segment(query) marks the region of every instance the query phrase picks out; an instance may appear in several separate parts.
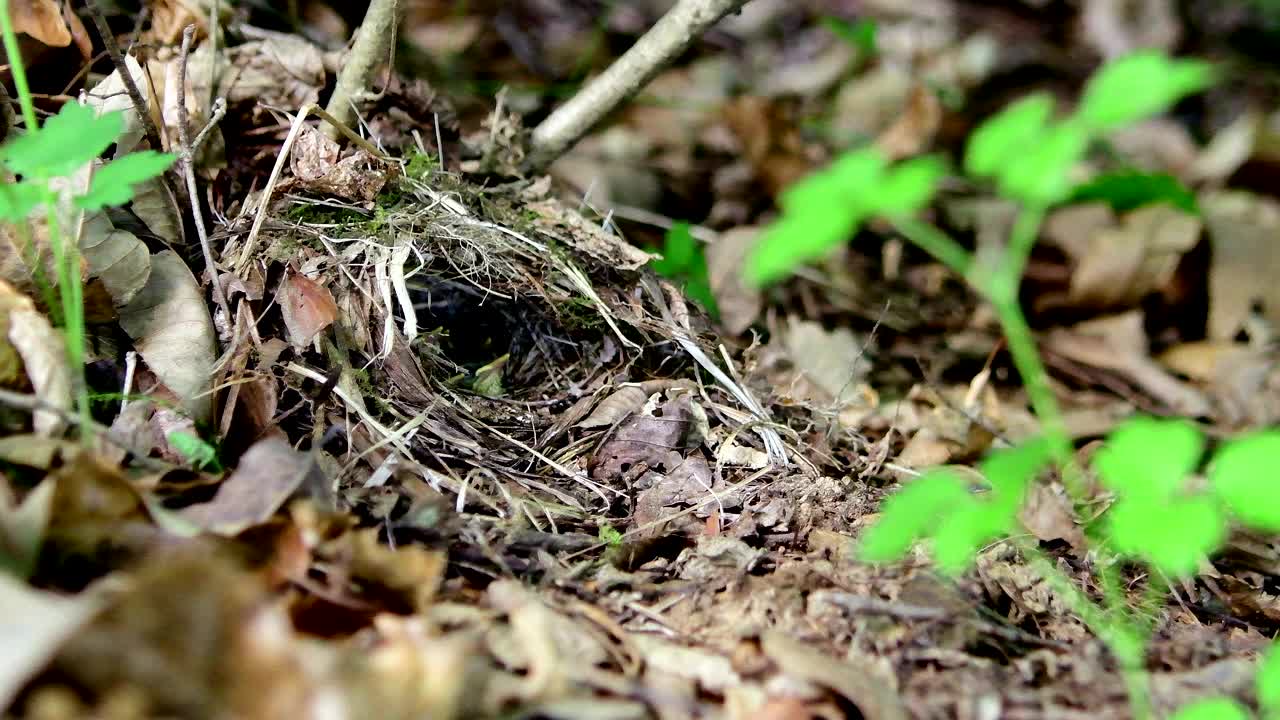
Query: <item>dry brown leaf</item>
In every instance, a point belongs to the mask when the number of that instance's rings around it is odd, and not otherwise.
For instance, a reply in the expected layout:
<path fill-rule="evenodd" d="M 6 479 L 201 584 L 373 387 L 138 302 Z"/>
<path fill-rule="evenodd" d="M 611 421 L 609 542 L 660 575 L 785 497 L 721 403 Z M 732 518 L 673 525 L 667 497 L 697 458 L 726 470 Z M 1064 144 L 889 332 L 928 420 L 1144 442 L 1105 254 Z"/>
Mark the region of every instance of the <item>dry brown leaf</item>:
<path fill-rule="evenodd" d="M 120 308 L 120 325 L 133 340 L 135 347 L 150 368 L 177 397 L 187 412 L 200 423 L 210 421 L 212 398 L 207 392 L 211 382 L 211 374 L 216 358 L 216 336 L 203 293 L 191 272 L 180 257 L 172 251 L 164 251 L 151 256 L 151 274 L 145 287 L 124 307 Z"/>
<path fill-rule="evenodd" d="M 1056 212 L 1048 224 L 1048 236 L 1074 260 L 1068 296 L 1071 305 L 1077 307 L 1105 308 L 1133 305 L 1149 294 L 1166 289 L 1182 256 L 1196 244 L 1201 230 L 1199 218 L 1166 205 L 1151 205 L 1132 211 L 1121 218 L 1118 226 L 1103 225 L 1110 213 L 1104 206 L 1086 205 Z"/>
<path fill-rule="evenodd" d="M 0 707 L 8 707 L 28 680 L 42 670 L 57 653 L 63 643 L 81 630 L 101 607 L 101 598 L 86 592 L 72 598 L 38 590 L 6 573 L 0 573 L 0 636 L 6 639 L 0 645 Z"/>
<path fill-rule="evenodd" d="M 1280 396 L 1276 392 L 1278 358 L 1276 350 L 1249 344 L 1209 340 L 1174 345 L 1157 358 L 1161 364 L 1201 384 L 1222 414 L 1222 420 L 1230 425 L 1265 426 L 1280 421 Z"/>
<path fill-rule="evenodd" d="M 612 426 L 643 407 L 650 394 L 644 389 L 635 385 L 628 385 L 620 388 L 604 398 L 587 417 L 577 424 L 578 427 L 591 428 Z"/>
<path fill-rule="evenodd" d="M 942 118 L 942 107 L 936 91 L 930 87 L 921 84 L 913 87 L 903 112 L 893 123 L 876 137 L 874 144 L 892 161 L 920 154 L 928 148 L 939 129 Z"/>
<path fill-rule="evenodd" d="M 1201 197 L 1200 202 L 1212 248 L 1212 258 L 1209 274 L 1209 304 L 1208 337 L 1215 340 L 1231 340 L 1244 328 L 1247 319 L 1256 306 L 1272 328 L 1280 328 L 1280 246 L 1275 240 L 1280 234 L 1280 202 L 1242 192 L 1212 192 Z"/>
<path fill-rule="evenodd" d="M 179 513 L 186 519 L 207 531 L 226 536 L 234 536 L 247 529 L 264 523 L 292 497 L 300 491 L 329 494 L 329 483 L 311 457 L 292 448 L 286 439 L 272 436 L 259 441 L 242 455 L 236 468 L 223 482 L 214 498 L 208 502 L 185 508 Z"/>
<path fill-rule="evenodd" d="M 12 0 L 9 4 L 10 19 L 16 33 L 24 33 L 51 47 L 67 47 L 71 42 L 72 36 L 63 17 L 61 3 L 56 0 Z"/>
<path fill-rule="evenodd" d="M 151 272 L 151 257 L 145 244 L 130 232 L 113 228 L 110 221 L 103 212 L 84 220 L 79 246 L 90 277 L 99 278 L 116 308 L 127 305 L 146 284 Z"/>
<path fill-rule="evenodd" d="M 1074 550 L 1087 550 L 1082 529 L 1075 520 L 1071 501 L 1059 484 L 1035 483 L 1029 492 L 1026 500 L 1019 511 L 1019 518 L 1025 528 L 1042 541 L 1065 540 Z"/>
<path fill-rule="evenodd" d="M 762 296 L 759 290 L 745 282 L 742 270 L 747 255 L 752 248 L 759 231 L 753 227 L 739 227 L 722 233 L 706 248 L 706 259 L 710 286 L 720 312 L 720 322 L 731 335 L 743 334 L 756 320 L 762 307 Z"/>
<path fill-rule="evenodd" d="M 870 368 L 870 361 L 865 356 L 868 351 L 868 343 L 859 341 L 847 327 L 828 330 L 817 322 L 792 318 L 785 329 L 783 340 L 788 356 L 798 372 L 816 390 L 811 394 L 814 400 L 842 405 L 858 399 L 860 383 Z"/>
<path fill-rule="evenodd" d="M 1045 349 L 1084 365 L 1116 372 L 1179 414 L 1195 417 L 1212 415 L 1212 407 L 1203 394 L 1169 374 L 1149 357 L 1142 312 L 1132 311 L 1120 315 L 1104 317 L 1067 328 L 1053 329 L 1045 339 Z"/>
<path fill-rule="evenodd" d="M 1182 28 L 1174 3 L 1170 0 L 1085 0 L 1081 18 L 1081 33 L 1085 42 L 1109 60 L 1139 49 L 1172 50 L 1182 36 Z"/>
<path fill-rule="evenodd" d="M 299 273 L 289 270 L 276 293 L 291 344 L 296 348 L 303 348 L 309 345 L 319 333 L 337 320 L 337 303 L 327 288 Z"/>

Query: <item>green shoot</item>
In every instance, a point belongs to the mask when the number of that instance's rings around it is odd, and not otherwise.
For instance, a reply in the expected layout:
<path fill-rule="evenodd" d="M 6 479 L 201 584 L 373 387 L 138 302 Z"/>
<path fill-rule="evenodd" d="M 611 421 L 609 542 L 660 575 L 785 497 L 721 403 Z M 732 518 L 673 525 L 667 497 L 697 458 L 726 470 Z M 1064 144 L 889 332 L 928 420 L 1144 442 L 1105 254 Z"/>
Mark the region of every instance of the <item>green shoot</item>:
<path fill-rule="evenodd" d="M 662 276 L 682 283 L 686 294 L 699 303 L 714 317 L 718 317 L 718 309 L 710 286 L 707 263 L 703 249 L 691 233 L 689 223 L 677 222 L 667 231 L 661 259 L 651 262 L 651 267 Z"/>
<path fill-rule="evenodd" d="M 217 448 L 197 435 L 184 431 L 178 430 L 169 433 L 166 437 L 169 444 L 176 451 L 190 462 L 191 466 L 197 470 L 206 470 L 216 473 L 222 472 L 224 468 L 219 460 Z"/>
<path fill-rule="evenodd" d="M 121 112 L 96 115 L 92 109 L 70 101 L 42 127 L 37 122 L 33 102 L 8 9 L 8 0 L 0 0 L 0 34 L 12 71 L 27 131 L 0 146 L 0 170 L 14 179 L 0 187 L 0 221 L 22 226 L 33 211 L 42 206 L 47 218 L 49 241 L 57 271 L 61 316 L 65 331 L 67 360 L 72 369 L 76 400 L 83 428 L 91 427 L 88 391 L 83 376 L 86 338 L 78 247 L 75 243 L 76 229 L 63 226 L 58 210 L 58 194 L 52 181 L 73 176 L 95 160 L 120 136 L 124 123 Z M 90 211 L 131 201 L 134 185 L 163 173 L 175 158 L 171 155 L 148 151 L 125 156 L 102 167 L 85 194 L 69 198 L 77 208 Z"/>
<path fill-rule="evenodd" d="M 946 168 L 935 158 L 919 158 L 891 165 L 873 148 L 854 150 L 787 190 L 779 199 L 782 216 L 764 232 L 743 269 L 747 280 L 759 286 L 784 279 L 803 263 L 821 259 L 851 239 L 866 220 L 884 217 L 905 237 L 966 279 L 991 305 L 1004 332 L 1010 354 L 1041 427 L 1040 439 L 992 455 L 980 467 L 989 486 L 984 494 L 972 492 L 956 474 L 940 468 L 910 482 L 886 502 L 880 520 L 863 535 L 860 551 L 865 560 L 883 562 L 899 559 L 917 542 L 929 542 L 939 570 L 952 575 L 965 571 L 985 544 L 1007 537 L 1113 653 L 1125 677 L 1134 717 L 1148 718 L 1152 713 L 1144 663 L 1150 621 L 1126 602 L 1112 557 L 1139 561 L 1162 577 L 1190 575 L 1224 540 L 1229 518 L 1260 529 L 1280 530 L 1280 490 L 1270 490 L 1268 468 L 1280 463 L 1280 433 L 1262 433 L 1226 444 L 1210 462 L 1208 491 L 1191 492 L 1186 481 L 1200 465 L 1204 440 L 1190 424 L 1139 419 L 1116 428 L 1094 468 L 1116 499 L 1091 539 L 1101 554 L 1102 608 L 1078 589 L 1036 545 L 1019 539 L 1018 513 L 1028 488 L 1042 469 L 1055 465 L 1076 502 L 1088 499 L 1058 405 L 1017 295 L 1023 272 L 1047 211 L 1071 198 L 1109 201 L 1118 209 L 1162 199 L 1187 200 L 1178 187 L 1153 176 L 1136 188 L 1117 178 L 1104 178 L 1075 189 L 1073 173 L 1093 145 L 1111 131 L 1162 112 L 1213 82 L 1214 70 L 1205 62 L 1171 59 L 1157 52 L 1138 52 L 1106 65 L 1089 80 L 1076 112 L 1058 118 L 1052 97 L 1038 93 L 1016 102 L 983 123 L 970 137 L 963 159 L 965 173 L 1019 204 L 1020 211 L 1003 251 L 993 257 L 973 255 L 944 232 L 912 217 L 929 204 Z M 1231 703 L 1217 702 L 1184 708 L 1182 718 L 1232 717 Z M 1280 670 L 1268 670 L 1271 703 L 1280 703 Z M 1151 581 L 1157 595 L 1165 585 Z"/>

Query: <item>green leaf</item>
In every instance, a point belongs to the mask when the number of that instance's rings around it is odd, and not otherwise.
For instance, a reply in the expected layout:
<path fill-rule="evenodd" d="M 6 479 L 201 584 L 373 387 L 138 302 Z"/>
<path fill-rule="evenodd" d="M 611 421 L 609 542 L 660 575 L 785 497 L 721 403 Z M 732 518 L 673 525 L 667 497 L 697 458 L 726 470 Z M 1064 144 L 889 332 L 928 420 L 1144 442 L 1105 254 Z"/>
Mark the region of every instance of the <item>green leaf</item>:
<path fill-rule="evenodd" d="M 1070 189 L 1070 172 L 1080 160 L 1088 147 L 1089 135 L 1081 125 L 1073 123 L 1062 123 L 1049 130 L 1021 154 L 1008 160 L 999 176 L 998 188 L 1002 194 L 1029 204 L 1045 206 L 1058 202 L 1067 195 Z"/>
<path fill-rule="evenodd" d="M 821 258 L 847 241 L 870 212 L 865 201 L 866 195 L 883 177 L 887 161 L 874 147 L 845 153 L 830 167 L 810 175 L 785 191 L 778 200 L 783 209 L 783 216 L 764 232 L 749 256 L 745 268 L 745 276 L 749 283 L 760 286 L 782 279 L 803 263 Z"/>
<path fill-rule="evenodd" d="M 26 134 L 0 147 L 0 158 L 14 173 L 39 178 L 69 175 L 87 163 L 95 159 L 115 141 L 125 126 L 121 112 L 111 112 L 98 117 L 94 110 L 75 102 L 65 102 L 58 114 L 48 119 L 38 132 Z"/>
<path fill-rule="evenodd" d="M 852 23 L 844 19 L 831 16 L 823 16 L 822 23 L 825 27 L 842 40 L 859 51 L 864 56 L 869 57 L 875 54 L 876 48 L 877 24 L 874 20 L 864 19 Z"/>
<path fill-rule="evenodd" d="M 677 222 L 666 233 L 662 258 L 651 263 L 654 270 L 665 277 L 678 281 L 683 285 L 686 295 L 701 304 L 714 318 L 718 317 L 718 308 L 710 285 L 708 268 L 703 248 L 691 234 L 689 223 Z"/>
<path fill-rule="evenodd" d="M 1165 173 L 1146 173 L 1130 170 L 1126 170 L 1102 175 L 1084 184 L 1078 186 L 1072 191 L 1069 201 L 1073 203 L 1106 202 L 1115 212 L 1124 213 L 1150 204 L 1165 203 L 1189 213 L 1199 215 L 1199 209 L 1194 193 L 1173 176 Z"/>
<path fill-rule="evenodd" d="M 971 501 L 957 505 L 952 512 L 934 520 L 939 526 L 933 537 L 933 554 L 939 570 L 943 573 L 953 577 L 962 574 L 972 563 L 978 552 L 987 544 L 1008 534 L 1013 527 L 1014 514 L 1004 512 L 1002 504 L 970 500 Z"/>
<path fill-rule="evenodd" d="M 1230 698 L 1219 697 L 1196 701 L 1179 709 L 1170 720 L 1248 720 L 1250 716 L 1240 704 Z"/>
<path fill-rule="evenodd" d="M 1182 487 L 1186 477 L 1197 467 L 1205 443 L 1199 432 L 1189 423 L 1179 420 L 1159 420 L 1143 417 L 1126 421 L 1109 435 L 1106 444 L 1094 457 L 1093 465 L 1104 485 L 1125 497 L 1142 498 L 1154 503 L 1169 498 Z"/>
<path fill-rule="evenodd" d="M 674 278 L 688 272 L 702 254 L 696 240 L 691 234 L 689 224 L 685 222 L 677 222 L 666 232 L 662 258 L 651 263 L 654 270 L 665 277 Z"/>
<path fill-rule="evenodd" d="M 918 212 L 930 203 L 939 181 L 947 174 L 946 164 L 938 157 L 919 157 L 901 163 L 889 170 L 887 176 L 871 190 L 867 200 L 877 214 L 888 216 L 908 216 Z"/>
<path fill-rule="evenodd" d="M 1277 470 L 1280 466 L 1280 431 L 1272 430 L 1258 433 L 1230 442 L 1217 451 L 1210 466 L 1209 479 L 1214 491 L 1235 516 L 1248 527 L 1273 532 L 1280 531 L 1280 487 L 1277 483 Z"/>
<path fill-rule="evenodd" d="M 1021 153 L 1045 132 L 1053 107 L 1053 99 L 1046 93 L 1036 93 L 1014 103 L 987 120 L 972 133 L 967 144 L 964 162 L 966 173 L 976 177 L 994 176 L 1007 162 Z"/>
<path fill-rule="evenodd" d="M 1280 710 L 1280 644 L 1273 642 L 1264 655 L 1259 665 L 1255 678 L 1257 700 L 1262 712 L 1263 717 L 1275 717 Z"/>
<path fill-rule="evenodd" d="M 1140 51 L 1110 62 L 1095 74 L 1087 84 L 1077 114 L 1078 119 L 1095 132 L 1112 130 L 1166 111 L 1184 97 L 1208 87 L 1214 80 L 1214 70 L 1209 63 L 1192 60 L 1173 60 L 1156 51 Z"/>
<path fill-rule="evenodd" d="M 980 465 L 981 472 L 991 485 L 993 493 L 1020 497 L 1034 478 L 1050 461 L 1050 447 L 1048 442 L 1042 438 L 1034 438 L 1014 447 L 995 451 L 986 457 Z"/>
<path fill-rule="evenodd" d="M 216 447 L 194 434 L 184 431 L 173 431 L 166 436 L 169 443 L 176 451 L 184 457 L 198 470 L 207 468 L 216 470 L 220 469 Z"/>
<path fill-rule="evenodd" d="M 885 502 L 881 517 L 863 536 L 860 543 L 860 555 L 865 561 L 875 563 L 890 562 L 900 559 L 916 541 L 927 537 L 929 529 L 937 524 L 946 514 L 973 501 L 961 479 L 954 473 L 945 469 L 930 471 L 911 481 Z"/>
<path fill-rule="evenodd" d="M 42 200 L 43 190 L 40 183 L 32 181 L 19 181 L 0 185 L 0 221 L 5 221 L 13 223 L 19 222 L 26 218 L 34 207 L 40 204 Z"/>
<path fill-rule="evenodd" d="M 88 212 L 95 212 L 105 207 L 122 205 L 132 200 L 134 187 L 163 173 L 175 160 L 175 155 L 149 150 L 132 153 L 112 161 L 98 169 L 94 174 L 88 192 L 84 195 L 76 198 L 77 205 Z"/>
<path fill-rule="evenodd" d="M 1225 517 L 1213 499 L 1208 497 L 1190 497 L 1161 503 L 1144 499 L 1128 498 L 1120 500 L 1108 510 L 1106 520 L 1113 549 L 1120 554 L 1141 558 L 1155 568 L 1171 576 L 1184 577 L 1192 574 L 1198 569 L 1200 560 L 1218 549 L 1226 537 Z"/>

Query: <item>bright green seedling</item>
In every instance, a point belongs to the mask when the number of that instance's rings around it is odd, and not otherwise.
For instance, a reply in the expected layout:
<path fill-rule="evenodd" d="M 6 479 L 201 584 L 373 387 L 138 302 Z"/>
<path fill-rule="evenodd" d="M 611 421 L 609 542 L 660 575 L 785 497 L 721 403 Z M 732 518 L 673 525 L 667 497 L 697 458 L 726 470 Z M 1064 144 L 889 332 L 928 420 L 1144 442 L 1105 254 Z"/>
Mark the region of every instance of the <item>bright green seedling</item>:
<path fill-rule="evenodd" d="M 865 59 L 874 56 L 877 46 L 877 38 L 878 26 L 874 20 L 864 19 L 852 22 L 833 16 L 824 16 L 821 23 L 836 36 L 857 50 Z"/>
<path fill-rule="evenodd" d="M 79 256 L 75 228 L 61 226 L 67 220 L 59 215 L 59 193 L 68 194 L 70 190 L 58 190 L 56 181 L 75 176 L 116 142 L 124 129 L 124 118 L 120 111 L 98 115 L 93 109 L 74 102 L 64 103 L 59 112 L 41 126 L 37 118 L 7 0 L 0 0 L 0 35 L 22 111 L 26 131 L 0 146 L 0 221 L 19 225 L 19 237 L 25 237 L 24 221 L 42 205 L 47 219 L 48 241 L 56 267 L 61 318 L 65 330 L 67 359 L 73 374 L 76 401 L 83 428 L 91 427 L 88 391 L 83 375 L 86 342 Z M 62 198 L 82 210 L 93 212 L 106 206 L 126 203 L 132 199 L 134 186 L 164 172 L 174 162 L 174 156 L 151 151 L 133 153 L 102 166 L 85 193 Z M 36 279 L 48 292 L 48 286 L 37 272 Z M 76 183 L 59 183 L 64 188 L 76 187 Z"/>
<path fill-rule="evenodd" d="M 784 192 L 779 201 L 783 211 L 782 217 L 764 233 L 749 258 L 745 269 L 748 280 L 758 285 L 774 282 L 788 275 L 801 264 L 824 257 L 847 241 L 865 221 L 874 216 L 896 217 L 912 215 L 926 206 L 932 197 L 937 183 L 945 174 L 945 166 L 940 159 L 930 157 L 918 158 L 891 166 L 876 148 L 865 148 L 844 154 L 829 167 L 806 178 Z"/>
<path fill-rule="evenodd" d="M 36 132 L 30 132 L 0 146 L 0 164 L 20 179 L 6 185 L 0 203 L 0 220 L 19 223 L 44 199 L 49 179 L 71 176 L 96 159 L 116 140 L 123 128 L 123 114 L 117 111 L 98 116 L 92 109 L 74 102 L 66 102 L 57 115 L 51 118 Z M 86 193 L 74 198 L 77 206 L 91 212 L 109 205 L 121 205 L 132 200 L 134 186 L 162 174 L 174 161 L 174 155 L 152 151 L 139 151 L 105 164 L 97 170 Z"/>
<path fill-rule="evenodd" d="M 216 447 L 197 435 L 184 431 L 178 430 L 169 433 L 166 437 L 171 447 L 189 461 L 195 470 L 206 470 L 217 473 L 223 470 Z"/>
<path fill-rule="evenodd" d="M 1067 201 L 1071 204 L 1097 202 L 1107 203 L 1115 212 L 1124 213 L 1147 205 L 1163 203 L 1195 215 L 1199 214 L 1198 204 L 1193 192 L 1173 176 L 1165 173 L 1147 173 L 1131 170 L 1123 170 L 1102 175 L 1073 189 Z"/>
<path fill-rule="evenodd" d="M 945 469 L 931 471 L 909 483 L 886 503 L 880 520 L 862 537 L 861 556 L 869 562 L 898 561 L 916 541 L 930 540 L 937 565 L 946 574 L 958 575 L 968 568 L 981 547 L 1012 532 L 1017 524 L 1017 515 L 1031 483 L 1050 460 L 1047 444 L 1042 441 L 1031 441 L 1020 446 L 995 452 L 983 462 L 980 469 L 989 486 L 985 493 L 973 493 L 956 473 Z"/>
<path fill-rule="evenodd" d="M 693 236 L 688 223 L 677 222 L 666 232 L 661 259 L 651 261 L 651 267 L 661 275 L 683 284 L 685 292 L 688 296 L 701 304 L 714 317 L 718 316 L 718 308 L 710 286 L 707 263 L 703 249 Z"/>

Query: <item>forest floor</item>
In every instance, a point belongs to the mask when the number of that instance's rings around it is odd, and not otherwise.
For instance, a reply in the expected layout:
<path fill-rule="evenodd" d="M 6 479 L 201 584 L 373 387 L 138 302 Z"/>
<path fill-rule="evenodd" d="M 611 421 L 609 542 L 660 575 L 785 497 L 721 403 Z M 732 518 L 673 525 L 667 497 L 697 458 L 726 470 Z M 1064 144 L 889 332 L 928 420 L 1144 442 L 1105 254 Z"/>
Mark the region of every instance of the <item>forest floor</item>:
<path fill-rule="evenodd" d="M 1040 431 L 990 308 L 948 270 L 873 222 L 837 254 L 764 291 L 740 281 L 742 263 L 784 189 L 848 148 L 872 142 L 894 158 L 936 152 L 956 159 L 973 127 L 1014 99 L 1044 89 L 1069 106 L 1102 60 L 1144 46 L 1221 62 L 1223 80 L 1166 116 L 1111 135 L 1088 171 L 1131 170 L 1160 185 L 1170 202 L 1137 208 L 1115 198 L 1075 202 L 1050 214 L 1021 291 L 1079 458 L 1088 458 L 1117 423 L 1136 414 L 1188 418 L 1214 442 L 1279 421 L 1280 116 L 1277 112 L 1279 20 L 1265 3 L 967 0 L 753 0 L 541 176 L 520 176 L 527 130 L 654 23 L 665 3 L 592 0 L 412 4 L 401 24 L 395 62 L 359 107 L 368 148 L 327 139 L 300 109 L 326 98 L 361 9 L 304 0 L 293 16 L 245 2 L 210 23 L 184 3 L 150 0 L 107 17 L 123 46 L 138 48 L 140 80 L 162 135 L 175 138 L 177 69 L 185 63 L 193 129 L 226 107 L 195 165 L 214 273 L 208 272 L 186 186 L 154 184 L 83 230 L 92 423 L 75 416 L 53 313 L 7 226 L 0 239 L 0 481 L 0 633 L 0 706 L 7 717 L 52 718 L 843 718 L 1130 718 L 1128 691 L 1113 656 L 1010 542 L 992 542 L 958 581 L 941 577 L 924 549 L 891 566 L 861 562 L 857 542 L 895 490 L 934 465 L 970 472 L 984 455 Z M 1159 607 L 1147 653 L 1151 697 L 1160 714 L 1213 694 L 1254 704 L 1253 665 L 1280 623 L 1280 548 L 1271 537 L 1239 530 Z M 33 85 L 45 111 L 76 95 L 119 96 L 86 12 L 43 19 L 70 44 L 23 35 Z M 1083 519 L 1051 473 L 1035 489 L 1019 517 L 1028 535 L 1087 596 L 1103 592 Z M 928 210 L 933 219 L 978 248 L 1009 228 L 1008 204 L 958 180 Z M 1138 607 L 1147 578 L 1134 566 L 1121 579 Z M 198 27 L 189 59 L 178 50 L 185 25 Z"/>

